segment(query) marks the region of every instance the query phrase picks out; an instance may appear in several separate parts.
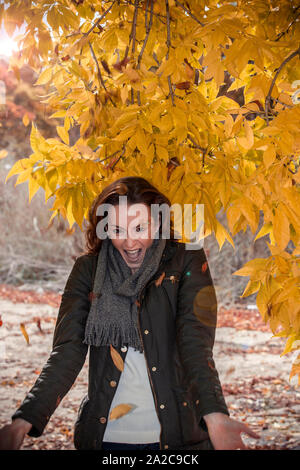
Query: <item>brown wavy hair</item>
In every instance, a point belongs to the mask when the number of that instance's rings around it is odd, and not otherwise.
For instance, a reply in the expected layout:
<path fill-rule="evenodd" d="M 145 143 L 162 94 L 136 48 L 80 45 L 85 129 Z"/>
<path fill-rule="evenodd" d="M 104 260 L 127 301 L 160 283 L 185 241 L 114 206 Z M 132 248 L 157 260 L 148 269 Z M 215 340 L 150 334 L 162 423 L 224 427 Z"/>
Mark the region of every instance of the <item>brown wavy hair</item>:
<path fill-rule="evenodd" d="M 104 215 L 97 215 L 97 210 L 100 205 L 105 203 L 115 205 L 119 205 L 119 196 L 127 195 L 127 204 L 144 203 L 151 208 L 151 204 L 167 204 L 170 208 L 171 204 L 169 199 L 145 179 L 141 177 L 130 176 L 121 178 L 113 182 L 104 188 L 104 189 L 95 199 L 90 207 L 85 234 L 85 254 L 98 254 L 101 247 L 102 240 L 97 236 L 96 229 L 97 225 L 104 217 Z M 173 220 L 170 218 L 170 239 L 175 239 L 174 234 L 174 229 Z M 160 221 L 159 234 L 163 233 L 162 232 L 161 213 L 159 213 Z"/>

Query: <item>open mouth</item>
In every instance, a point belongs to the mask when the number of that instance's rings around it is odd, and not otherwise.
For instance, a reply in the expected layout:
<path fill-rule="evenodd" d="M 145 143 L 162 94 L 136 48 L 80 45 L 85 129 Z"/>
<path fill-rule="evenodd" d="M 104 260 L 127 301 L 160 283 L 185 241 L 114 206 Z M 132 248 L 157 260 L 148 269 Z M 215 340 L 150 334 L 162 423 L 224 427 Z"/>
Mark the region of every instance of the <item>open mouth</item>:
<path fill-rule="evenodd" d="M 134 262 L 139 260 L 141 256 L 142 252 L 142 249 L 136 249 L 138 250 L 134 250 L 126 251 L 128 250 L 123 250 L 125 254 L 127 259 L 130 261 Z"/>

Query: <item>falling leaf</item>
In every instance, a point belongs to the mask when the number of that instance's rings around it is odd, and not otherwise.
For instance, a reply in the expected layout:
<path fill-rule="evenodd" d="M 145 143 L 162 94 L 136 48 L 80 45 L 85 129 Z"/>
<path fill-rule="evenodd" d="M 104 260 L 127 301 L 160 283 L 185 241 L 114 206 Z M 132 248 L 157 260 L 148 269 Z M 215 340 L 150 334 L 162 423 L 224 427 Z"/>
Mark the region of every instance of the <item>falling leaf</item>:
<path fill-rule="evenodd" d="M 156 287 L 160 286 L 162 282 L 165 277 L 165 272 L 163 272 L 155 282 Z"/>
<path fill-rule="evenodd" d="M 23 117 L 23 122 L 24 126 L 28 127 L 27 126 L 29 125 L 30 121 L 30 120 L 27 113 L 25 113 Z"/>
<path fill-rule="evenodd" d="M 100 297 L 102 295 L 101 293 L 97 294 L 91 291 L 88 295 L 89 301 L 92 302 L 92 300 L 96 298 L 96 297 Z"/>
<path fill-rule="evenodd" d="M 109 420 L 114 420 L 119 418 L 125 415 L 130 412 L 133 407 L 132 405 L 126 404 L 120 404 L 118 405 L 112 409 L 109 415 Z"/>
<path fill-rule="evenodd" d="M 6 157 L 8 153 L 7 150 L 4 149 L 0 151 L 0 159 L 2 159 Z"/>
<path fill-rule="evenodd" d="M 20 328 L 26 340 L 28 346 L 30 344 L 29 339 L 29 337 L 25 327 L 24 323 L 20 323 Z"/>
<path fill-rule="evenodd" d="M 235 366 L 231 366 L 227 371 L 225 375 L 227 376 L 231 374 L 235 371 Z"/>
<path fill-rule="evenodd" d="M 122 358 L 116 349 L 111 345 L 110 346 L 110 353 L 113 361 L 116 367 L 122 372 L 124 368 L 124 362 Z"/>
<path fill-rule="evenodd" d="M 202 273 L 206 272 L 208 265 L 208 263 L 206 262 L 202 264 Z"/>
<path fill-rule="evenodd" d="M 34 317 L 33 319 L 36 323 L 38 328 L 41 333 L 45 333 L 44 332 L 41 327 L 41 319 L 38 317 Z"/>

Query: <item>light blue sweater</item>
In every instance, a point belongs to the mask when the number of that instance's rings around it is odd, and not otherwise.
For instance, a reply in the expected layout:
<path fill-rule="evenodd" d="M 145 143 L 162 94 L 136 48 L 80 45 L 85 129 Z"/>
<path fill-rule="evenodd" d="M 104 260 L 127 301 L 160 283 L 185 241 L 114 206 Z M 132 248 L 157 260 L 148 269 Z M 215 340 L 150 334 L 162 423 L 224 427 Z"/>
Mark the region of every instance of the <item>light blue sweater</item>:
<path fill-rule="evenodd" d="M 161 427 L 157 414 L 151 387 L 148 376 L 146 362 L 144 354 L 129 346 L 124 364 L 124 368 L 121 374 L 119 383 L 115 394 L 113 398 L 109 412 L 118 405 L 123 403 L 133 405 L 132 409 L 128 413 L 117 419 L 108 421 L 102 441 L 111 442 L 134 443 L 146 443 L 159 442 Z"/>

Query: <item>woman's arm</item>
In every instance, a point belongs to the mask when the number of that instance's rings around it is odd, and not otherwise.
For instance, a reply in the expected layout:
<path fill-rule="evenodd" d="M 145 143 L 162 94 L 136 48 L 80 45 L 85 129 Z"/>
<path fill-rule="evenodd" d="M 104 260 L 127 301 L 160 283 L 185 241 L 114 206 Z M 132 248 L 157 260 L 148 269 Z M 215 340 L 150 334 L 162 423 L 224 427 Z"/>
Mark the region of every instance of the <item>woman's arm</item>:
<path fill-rule="evenodd" d="M 32 425 L 27 434 L 34 437 L 39 437 L 42 433 L 50 418 L 62 399 L 70 389 L 84 364 L 88 348 L 83 342 L 85 325 L 90 306 L 89 295 L 91 290 L 93 266 L 95 259 L 89 255 L 84 255 L 77 258 L 69 276 L 62 297 L 55 328 L 51 353 L 38 378 L 21 405 L 13 415 L 11 419 L 21 418 Z"/>
<path fill-rule="evenodd" d="M 198 406 L 199 416 L 204 416 L 210 413 L 219 412 L 229 415 L 228 409 L 225 402 L 218 374 L 213 358 L 213 349 L 217 319 L 217 300 L 204 249 L 198 250 L 185 250 L 185 260 L 183 272 L 180 280 L 177 305 L 176 327 L 178 348 L 181 360 L 189 382 L 193 384 L 198 392 Z"/>
<path fill-rule="evenodd" d="M 260 437 L 245 424 L 232 419 L 229 414 L 213 359 L 213 349 L 217 319 L 217 300 L 204 249 L 193 251 L 187 250 L 185 256 L 186 261 L 180 284 L 178 299 L 177 324 L 177 338 L 180 357 L 190 383 L 194 384 L 198 392 L 199 408 L 199 414 L 203 419 L 207 428 L 211 441 L 215 450 L 246 449 L 240 434 L 245 433 L 254 438 Z"/>

